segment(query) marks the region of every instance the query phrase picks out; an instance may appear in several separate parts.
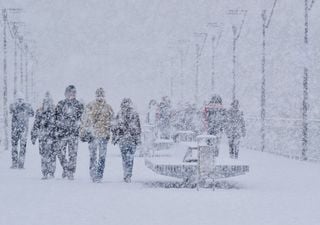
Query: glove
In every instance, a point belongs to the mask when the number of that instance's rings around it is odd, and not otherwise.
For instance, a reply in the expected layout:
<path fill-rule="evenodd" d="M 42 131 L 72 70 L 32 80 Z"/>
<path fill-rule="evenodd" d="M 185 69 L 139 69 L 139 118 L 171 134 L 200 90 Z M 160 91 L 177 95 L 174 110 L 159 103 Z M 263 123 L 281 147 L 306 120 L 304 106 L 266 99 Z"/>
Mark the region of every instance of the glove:
<path fill-rule="evenodd" d="M 113 137 L 111 142 L 114 146 L 115 145 L 118 143 L 119 139 L 114 137 Z"/>

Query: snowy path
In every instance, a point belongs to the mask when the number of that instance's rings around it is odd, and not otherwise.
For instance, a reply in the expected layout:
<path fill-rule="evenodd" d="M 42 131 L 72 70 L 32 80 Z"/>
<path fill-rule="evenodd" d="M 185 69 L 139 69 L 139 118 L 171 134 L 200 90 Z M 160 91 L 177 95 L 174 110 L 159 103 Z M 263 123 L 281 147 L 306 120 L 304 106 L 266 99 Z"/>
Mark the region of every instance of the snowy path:
<path fill-rule="evenodd" d="M 0 152 L 0 225 L 115 225 L 119 224 L 132 225 L 174 225 L 178 224 L 191 225 L 203 225 L 222 224 L 235 225 L 239 224 L 248 225 L 300 225 L 304 224 L 313 225 L 320 225 L 320 165 L 291 160 L 269 154 L 249 151 L 242 151 L 241 157 L 250 164 L 250 174 L 227 180 L 226 187 L 231 188 L 217 189 L 217 191 L 188 189 L 161 188 L 164 181 L 175 182 L 176 180 L 154 174 L 144 167 L 143 159 L 136 157 L 133 183 L 129 184 L 122 183 L 122 172 L 121 163 L 117 148 L 109 146 L 104 182 L 100 184 L 90 183 L 88 171 L 88 152 L 85 145 L 80 145 L 78 167 L 75 181 L 62 180 L 60 164 L 54 180 L 44 181 L 40 180 L 40 160 L 36 148 L 30 149 L 27 153 L 26 170 L 10 170 L 9 152 Z M 154 189 L 151 184 L 160 184 Z"/>

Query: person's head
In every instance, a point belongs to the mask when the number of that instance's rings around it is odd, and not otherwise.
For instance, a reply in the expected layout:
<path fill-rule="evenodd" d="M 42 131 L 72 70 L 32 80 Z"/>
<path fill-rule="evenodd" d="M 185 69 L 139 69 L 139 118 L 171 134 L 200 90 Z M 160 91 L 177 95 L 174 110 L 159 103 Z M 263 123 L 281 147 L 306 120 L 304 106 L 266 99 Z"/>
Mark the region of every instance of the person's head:
<path fill-rule="evenodd" d="M 239 108 L 239 101 L 235 99 L 231 104 L 232 108 L 237 109 Z"/>
<path fill-rule="evenodd" d="M 223 105 L 222 104 L 222 100 L 221 96 L 217 95 L 213 95 L 211 98 L 210 103 L 217 104 Z"/>
<path fill-rule="evenodd" d="M 75 99 L 76 97 L 76 89 L 74 85 L 70 85 L 66 88 L 65 92 L 65 95 L 66 99 Z"/>
<path fill-rule="evenodd" d="M 125 110 L 134 108 L 133 107 L 133 104 L 131 99 L 129 98 L 124 98 L 121 103 L 121 107 L 120 105 L 121 109 Z"/>
<path fill-rule="evenodd" d="M 105 96 L 105 92 L 103 88 L 98 88 L 95 93 L 96 97 L 97 100 L 100 101 L 104 100 Z"/>
<path fill-rule="evenodd" d="M 43 100 L 43 109 L 45 110 L 50 108 L 54 108 L 53 101 L 53 100 L 49 92 L 47 92 L 46 91 L 45 96 Z"/>
<path fill-rule="evenodd" d="M 24 99 L 24 94 L 21 92 L 17 92 L 16 95 L 16 100 L 19 101 L 23 101 Z"/>

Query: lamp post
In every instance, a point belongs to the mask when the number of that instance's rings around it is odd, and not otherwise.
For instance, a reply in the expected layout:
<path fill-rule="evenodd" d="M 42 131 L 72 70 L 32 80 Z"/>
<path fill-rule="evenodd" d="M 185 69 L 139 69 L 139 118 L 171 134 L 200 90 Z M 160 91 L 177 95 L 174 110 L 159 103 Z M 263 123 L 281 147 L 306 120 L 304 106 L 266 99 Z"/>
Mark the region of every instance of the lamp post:
<path fill-rule="evenodd" d="M 194 95 L 195 100 L 195 104 L 198 105 L 199 99 L 199 75 L 200 59 L 207 36 L 207 33 L 194 33 L 195 43 L 196 50 L 196 54 L 195 73 L 195 97 Z"/>
<path fill-rule="evenodd" d="M 8 84 L 7 57 L 7 19 L 8 19 L 7 15 L 7 11 L 6 9 L 2 9 L 3 25 L 3 105 L 4 133 L 4 149 L 8 151 L 9 146 L 8 133 Z"/>
<path fill-rule="evenodd" d="M 189 40 L 179 40 L 178 43 L 178 51 L 180 58 L 180 99 L 183 103 L 184 99 L 185 91 L 184 92 L 185 86 L 184 70 L 186 57 L 188 53 L 189 47 Z"/>
<path fill-rule="evenodd" d="M 262 74 L 261 87 L 261 110 L 260 114 L 261 118 L 261 131 L 260 129 L 261 137 L 261 151 L 265 151 L 265 134 L 266 136 L 265 127 L 266 107 L 266 76 L 265 72 L 266 56 L 266 32 L 269 27 L 277 1 L 278 0 L 275 0 L 272 7 L 269 17 L 267 17 L 267 10 L 263 9 L 261 14 L 262 20 L 262 53 L 261 70 Z"/>
<path fill-rule="evenodd" d="M 315 0 L 305 0 L 304 3 L 304 35 L 304 40 L 305 56 L 304 63 L 303 84 L 303 91 L 302 112 L 302 151 L 301 158 L 302 160 L 306 160 L 308 159 L 307 155 L 308 147 L 308 121 L 309 99 L 309 70 L 308 66 L 309 42 L 309 35 L 308 37 L 309 29 L 309 11 L 311 11 L 313 6 L 315 2 Z"/>
<path fill-rule="evenodd" d="M 208 23 L 208 28 L 214 30 L 212 31 L 211 42 L 211 91 L 213 95 L 215 91 L 215 60 L 216 50 L 219 45 L 219 42 L 221 38 L 223 24 L 213 23 Z"/>
<path fill-rule="evenodd" d="M 233 77 L 232 96 L 232 98 L 233 102 L 236 98 L 236 59 L 236 53 L 237 41 L 239 40 L 244 22 L 247 14 L 247 10 L 230 10 L 228 13 L 228 15 L 233 16 L 238 16 L 236 17 L 242 16 L 242 19 L 239 28 L 234 24 L 232 24 L 233 40 L 233 49 L 232 62 L 233 66 L 232 71 Z"/>

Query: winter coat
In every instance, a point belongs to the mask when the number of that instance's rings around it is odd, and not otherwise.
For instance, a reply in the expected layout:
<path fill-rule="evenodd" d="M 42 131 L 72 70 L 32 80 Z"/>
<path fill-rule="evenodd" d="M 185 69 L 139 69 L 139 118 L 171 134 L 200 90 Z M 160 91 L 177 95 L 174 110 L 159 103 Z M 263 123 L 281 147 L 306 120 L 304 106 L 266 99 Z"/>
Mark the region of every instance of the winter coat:
<path fill-rule="evenodd" d="M 82 118 L 82 123 L 80 132 L 80 136 L 84 136 L 86 133 L 90 133 L 94 137 L 101 138 L 105 138 L 109 139 L 111 134 L 112 121 L 113 119 L 114 114 L 113 110 L 109 104 L 107 104 L 105 100 L 95 100 L 87 105 L 85 111 L 85 112 Z"/>
<path fill-rule="evenodd" d="M 117 114 L 114 128 L 113 129 L 113 143 L 115 144 L 119 142 L 122 143 L 129 142 L 134 144 L 137 145 L 141 143 L 141 130 L 140 119 L 138 114 L 133 108 L 129 107 L 130 108 L 121 108 L 120 112 Z"/>
<path fill-rule="evenodd" d="M 171 108 L 170 104 L 169 104 L 166 102 L 162 101 L 159 105 L 157 115 L 157 125 L 160 130 L 160 131 L 167 132 L 168 129 L 169 131 L 171 124 L 171 119 L 172 115 Z"/>
<path fill-rule="evenodd" d="M 33 143 L 34 143 L 36 139 L 40 139 L 38 140 L 41 141 L 49 139 L 53 140 L 55 137 L 55 127 L 56 129 L 55 120 L 55 112 L 53 107 L 45 109 L 42 107 L 36 111 L 36 114 L 35 119 L 31 133 L 31 139 Z"/>
<path fill-rule="evenodd" d="M 245 120 L 244 122 L 243 112 L 238 109 L 232 108 L 227 111 L 227 117 L 226 134 L 228 138 L 240 138 L 245 136 L 246 135 Z"/>
<path fill-rule="evenodd" d="M 56 128 L 57 136 L 60 138 L 68 137 L 73 136 L 78 136 L 79 134 L 80 124 L 80 120 L 84 110 L 84 107 L 82 103 L 75 99 L 66 99 L 61 101 L 60 101 L 57 105 L 55 109 Z"/>
<path fill-rule="evenodd" d="M 18 133 L 22 133 L 28 130 L 29 118 L 34 116 L 34 112 L 30 104 L 26 103 L 21 99 L 19 99 L 14 103 L 10 105 L 10 112 L 12 115 L 12 134 Z"/>
<path fill-rule="evenodd" d="M 226 111 L 222 106 L 221 104 L 213 104 L 211 103 L 205 107 L 205 119 L 207 127 L 208 133 L 208 134 L 213 135 L 217 135 L 221 134 L 224 130 L 226 125 Z"/>

